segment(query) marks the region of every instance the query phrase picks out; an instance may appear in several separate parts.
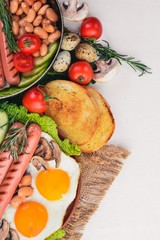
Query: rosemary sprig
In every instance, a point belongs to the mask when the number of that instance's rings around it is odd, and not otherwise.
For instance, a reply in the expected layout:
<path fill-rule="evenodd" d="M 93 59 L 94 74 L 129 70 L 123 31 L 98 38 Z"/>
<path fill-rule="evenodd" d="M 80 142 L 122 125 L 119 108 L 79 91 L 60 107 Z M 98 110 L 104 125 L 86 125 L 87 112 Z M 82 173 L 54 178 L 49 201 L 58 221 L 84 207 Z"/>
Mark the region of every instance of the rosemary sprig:
<path fill-rule="evenodd" d="M 12 26 L 11 15 L 9 11 L 8 10 L 8 5 L 6 1 L 7 0 L 0 0 L 0 20 L 3 24 L 3 28 L 2 30 L 5 34 L 7 42 L 8 42 L 8 46 L 10 53 L 18 51 L 18 47 L 12 31 Z"/>
<path fill-rule="evenodd" d="M 6 136 L 2 145 L 0 148 L 0 153 L 4 152 L 5 151 L 10 152 L 10 154 L 13 158 L 15 162 L 16 161 L 18 160 L 18 156 L 24 153 L 25 153 L 25 149 L 28 145 L 27 136 L 26 128 L 28 121 L 25 125 L 19 128 L 10 128 L 7 135 Z"/>
<path fill-rule="evenodd" d="M 133 57 L 129 57 L 128 55 L 124 55 L 119 53 L 112 49 L 107 41 L 102 41 L 106 43 L 106 46 L 104 46 L 100 43 L 96 42 L 96 40 L 95 39 L 85 38 L 86 39 L 82 39 L 82 41 L 89 44 L 96 49 L 98 54 L 100 58 L 106 61 L 107 61 L 111 58 L 116 58 L 121 65 L 123 60 L 123 62 L 125 62 L 136 71 L 139 71 L 140 73 L 139 77 L 140 76 L 142 76 L 144 74 L 149 73 L 149 74 L 151 73 L 151 69 L 141 62 L 142 61 L 137 60 Z"/>

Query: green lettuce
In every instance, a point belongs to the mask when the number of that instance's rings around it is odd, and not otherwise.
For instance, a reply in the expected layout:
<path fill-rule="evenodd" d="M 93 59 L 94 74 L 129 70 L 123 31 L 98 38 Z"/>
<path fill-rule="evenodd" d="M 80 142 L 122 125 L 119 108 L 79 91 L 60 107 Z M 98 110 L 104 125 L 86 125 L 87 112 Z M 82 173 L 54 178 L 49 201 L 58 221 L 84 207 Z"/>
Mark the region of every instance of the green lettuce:
<path fill-rule="evenodd" d="M 58 230 L 48 237 L 44 239 L 46 240 L 55 240 L 63 238 L 66 234 L 66 232 L 62 229 L 60 229 Z"/>
<path fill-rule="evenodd" d="M 13 120 L 15 121 L 13 122 L 19 121 L 23 123 L 26 123 L 27 121 L 30 123 L 36 123 L 41 127 L 42 131 L 46 132 L 47 133 L 57 142 L 60 147 L 62 151 L 68 155 L 79 155 L 81 154 L 81 150 L 79 148 L 76 144 L 71 144 L 68 139 L 63 140 L 63 141 L 59 138 L 58 134 L 57 125 L 53 119 L 48 116 L 40 116 L 39 114 L 35 113 L 28 113 L 27 109 L 23 106 L 22 105 L 18 106 L 18 105 L 14 103 L 10 103 L 7 101 L 0 103 L 0 109 L 3 109 L 7 114 L 10 121 Z"/>

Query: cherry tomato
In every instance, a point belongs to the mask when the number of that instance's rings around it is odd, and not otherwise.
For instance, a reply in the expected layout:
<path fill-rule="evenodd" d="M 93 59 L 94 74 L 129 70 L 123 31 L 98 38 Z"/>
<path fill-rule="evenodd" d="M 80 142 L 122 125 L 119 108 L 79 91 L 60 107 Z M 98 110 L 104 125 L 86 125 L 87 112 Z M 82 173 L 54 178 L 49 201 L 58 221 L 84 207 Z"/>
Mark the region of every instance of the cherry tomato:
<path fill-rule="evenodd" d="M 87 17 L 89 18 L 85 18 L 82 23 L 80 29 L 80 33 L 83 38 L 92 38 L 99 39 L 101 37 L 102 33 L 103 30 L 102 25 L 98 18 L 94 17 Z"/>
<path fill-rule="evenodd" d="M 27 108 L 29 112 L 42 113 L 44 113 L 46 111 L 47 107 L 47 103 L 45 99 L 45 89 L 43 87 L 39 87 L 35 86 L 26 91 L 22 98 L 22 105 Z"/>
<path fill-rule="evenodd" d="M 33 69 L 34 63 L 33 57 L 32 55 L 28 55 L 21 52 L 18 52 L 14 54 L 13 60 L 15 68 L 20 72 L 28 72 Z"/>
<path fill-rule="evenodd" d="M 93 70 L 91 66 L 88 62 L 82 61 L 78 61 L 80 62 L 76 62 L 71 65 L 69 69 L 68 73 L 70 80 L 79 84 L 87 84 L 92 80 L 93 76 Z"/>
<path fill-rule="evenodd" d="M 40 49 L 41 43 L 41 41 L 38 35 L 34 34 L 25 34 L 21 36 L 18 41 L 18 46 L 21 52 L 25 53 L 26 54 L 32 54 L 36 52 Z"/>

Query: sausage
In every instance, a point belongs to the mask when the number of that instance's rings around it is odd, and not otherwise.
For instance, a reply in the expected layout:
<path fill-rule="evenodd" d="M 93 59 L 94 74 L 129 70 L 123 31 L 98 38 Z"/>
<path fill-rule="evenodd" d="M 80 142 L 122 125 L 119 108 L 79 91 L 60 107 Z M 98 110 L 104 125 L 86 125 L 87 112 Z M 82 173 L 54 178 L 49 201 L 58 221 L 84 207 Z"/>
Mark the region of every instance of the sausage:
<path fill-rule="evenodd" d="M 13 161 L 13 159 L 11 155 L 10 156 L 10 152 L 2 152 L 0 155 L 0 187 L 3 180 L 4 180 L 5 176 L 7 173 L 10 166 Z M 10 127 L 13 128 L 19 128 L 23 126 L 23 124 L 19 123 L 15 123 Z"/>
<path fill-rule="evenodd" d="M 41 133 L 41 129 L 38 125 L 33 123 L 28 128 L 27 127 L 28 145 L 25 150 L 24 154 L 20 155 L 17 162 L 13 162 L 10 167 L 0 187 L 0 220 L 3 215 L 15 192 L 24 174 L 33 155 L 37 147 L 37 145 L 40 139 Z"/>
<path fill-rule="evenodd" d="M 3 88 L 5 85 L 5 80 L 2 66 L 1 55 L 0 56 L 0 88 Z"/>
<path fill-rule="evenodd" d="M 8 170 L 10 166 L 13 161 L 13 159 L 9 152 L 4 152 L 0 154 L 0 187 L 2 182 L 3 181 Z"/>
<path fill-rule="evenodd" d="M 11 85 L 18 85 L 20 81 L 20 78 L 19 73 L 15 67 L 13 61 L 13 54 L 9 52 L 8 45 L 5 35 L 2 30 L 3 26 L 2 22 L 0 20 L 0 48 L 2 63 L 4 75 L 6 79 L 7 82 Z"/>

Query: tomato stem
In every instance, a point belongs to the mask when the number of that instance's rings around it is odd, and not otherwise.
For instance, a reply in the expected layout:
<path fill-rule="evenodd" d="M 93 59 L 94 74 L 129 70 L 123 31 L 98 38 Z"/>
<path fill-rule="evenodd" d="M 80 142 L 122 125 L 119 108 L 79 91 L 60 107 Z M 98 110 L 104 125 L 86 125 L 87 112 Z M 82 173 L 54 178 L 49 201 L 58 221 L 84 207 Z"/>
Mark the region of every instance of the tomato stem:
<path fill-rule="evenodd" d="M 84 81 L 84 77 L 83 76 L 79 76 L 78 79 L 79 82 L 83 82 Z"/>
<path fill-rule="evenodd" d="M 47 103 L 48 100 L 55 99 L 59 101 L 60 100 L 55 97 L 51 96 L 50 96 L 47 94 L 45 90 L 43 85 L 37 85 L 37 89 L 41 92 L 44 97 L 44 99 Z M 42 88 L 43 88 L 43 89 L 42 90 Z"/>
<path fill-rule="evenodd" d="M 24 41 L 24 48 L 29 47 L 32 45 L 34 45 L 34 42 L 32 40 L 31 42 L 29 38 L 26 38 Z"/>

